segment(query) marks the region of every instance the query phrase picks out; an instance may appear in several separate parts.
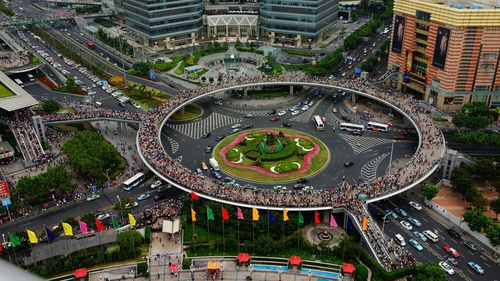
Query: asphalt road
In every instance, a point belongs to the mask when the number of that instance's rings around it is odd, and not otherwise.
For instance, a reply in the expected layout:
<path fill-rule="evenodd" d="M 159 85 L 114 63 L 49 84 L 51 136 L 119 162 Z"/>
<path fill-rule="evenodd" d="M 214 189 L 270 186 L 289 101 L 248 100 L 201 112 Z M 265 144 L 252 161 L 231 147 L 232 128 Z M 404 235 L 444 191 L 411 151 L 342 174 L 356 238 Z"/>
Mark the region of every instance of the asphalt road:
<path fill-rule="evenodd" d="M 394 238 L 397 233 L 401 234 L 406 241 L 405 249 L 409 250 L 416 259 L 421 262 L 428 262 L 437 263 L 445 258 L 445 256 L 449 256 L 443 248 L 446 244 L 457 250 L 461 256 L 456 259 L 458 263 L 457 267 L 454 267 L 456 273 L 448 278 L 451 280 L 486 280 L 491 281 L 500 280 L 500 267 L 493 261 L 483 253 L 473 253 L 459 240 L 454 239 L 446 233 L 447 227 L 435 218 L 438 216 L 433 210 L 428 209 L 422 202 L 418 202 L 424 209 L 420 211 L 416 210 L 408 204 L 408 200 L 399 195 L 386 200 L 384 200 L 379 203 L 370 204 L 369 209 L 381 229 L 384 228 L 384 231 L 388 237 Z M 399 214 L 397 219 L 392 218 L 383 226 L 381 214 L 385 214 L 386 209 L 393 210 L 398 206 L 406 211 L 408 215 L 420 221 L 422 225 L 420 228 L 413 225 L 413 229 L 409 231 L 403 228 L 399 222 L 405 219 Z M 429 240 L 423 242 L 411 232 L 416 231 L 422 232 L 425 230 L 430 230 L 437 234 L 439 240 L 435 243 Z M 470 261 L 478 263 L 485 271 L 484 275 L 479 275 L 466 264 Z M 412 246 L 407 243 L 410 238 L 417 240 L 425 249 L 419 252 Z M 463 237 L 461 239 L 468 239 Z"/>

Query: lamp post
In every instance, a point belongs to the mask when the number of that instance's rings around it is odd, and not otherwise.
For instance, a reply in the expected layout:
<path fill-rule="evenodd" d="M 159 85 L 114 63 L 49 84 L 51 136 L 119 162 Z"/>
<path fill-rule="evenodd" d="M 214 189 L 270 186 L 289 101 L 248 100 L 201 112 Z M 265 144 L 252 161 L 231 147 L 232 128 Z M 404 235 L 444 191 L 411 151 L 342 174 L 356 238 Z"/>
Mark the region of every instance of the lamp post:
<path fill-rule="evenodd" d="M 256 39 L 256 48 L 259 48 L 259 36 L 257 36 Z"/>
<path fill-rule="evenodd" d="M 119 37 L 120 41 L 120 56 L 122 64 L 122 68 L 123 72 L 124 82 L 125 86 L 127 86 L 127 79 L 125 70 L 123 54 L 123 43 L 124 37 L 121 36 Z"/>
<path fill-rule="evenodd" d="M 387 217 L 390 213 L 390 212 L 386 214 L 383 218 L 382 224 L 383 222 L 382 232 L 384 232 L 385 226 L 385 221 Z"/>
<path fill-rule="evenodd" d="M 391 145 L 391 149 L 390 156 L 389 165 L 387 171 L 388 169 L 388 173 L 390 172 L 392 163 L 393 155 L 394 145 L 395 141 L 393 140 L 392 140 Z"/>
<path fill-rule="evenodd" d="M 120 195 L 116 195 L 117 198 L 119 202 L 120 206 L 120 211 L 122 211 L 122 207 L 123 209 L 122 204 L 120 197 L 118 196 Z"/>

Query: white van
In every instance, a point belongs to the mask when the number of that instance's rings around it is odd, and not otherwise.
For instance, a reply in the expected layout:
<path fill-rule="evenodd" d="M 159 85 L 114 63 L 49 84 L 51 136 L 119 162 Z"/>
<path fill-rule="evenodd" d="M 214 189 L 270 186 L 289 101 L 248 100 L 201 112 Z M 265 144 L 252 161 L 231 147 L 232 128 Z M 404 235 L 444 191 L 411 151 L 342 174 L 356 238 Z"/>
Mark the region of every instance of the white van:
<path fill-rule="evenodd" d="M 212 170 L 219 171 L 219 167 L 218 162 L 215 158 L 210 158 L 209 161 L 210 166 L 214 169 Z"/>
<path fill-rule="evenodd" d="M 406 244 L 404 238 L 401 236 L 403 235 L 397 234 L 396 233 L 395 238 L 396 242 L 401 246 L 405 246 Z"/>
<path fill-rule="evenodd" d="M 95 102 L 96 106 L 101 107 L 102 105 L 102 103 L 98 101 Z"/>
<path fill-rule="evenodd" d="M 433 232 L 429 230 L 425 230 L 423 233 L 427 238 L 434 242 L 437 242 L 438 240 L 438 236 Z"/>

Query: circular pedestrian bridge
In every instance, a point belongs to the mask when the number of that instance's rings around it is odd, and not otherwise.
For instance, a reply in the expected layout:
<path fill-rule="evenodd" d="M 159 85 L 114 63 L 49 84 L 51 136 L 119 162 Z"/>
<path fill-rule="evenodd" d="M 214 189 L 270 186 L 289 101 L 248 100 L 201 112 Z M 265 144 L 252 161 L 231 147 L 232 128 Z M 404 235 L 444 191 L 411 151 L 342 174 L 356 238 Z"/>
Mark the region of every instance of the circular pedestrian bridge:
<path fill-rule="evenodd" d="M 399 92 L 390 94 L 378 88 L 371 88 L 358 82 L 348 81 L 343 82 L 328 80 L 324 78 L 311 78 L 300 76 L 282 77 L 272 77 L 241 79 L 235 81 L 210 85 L 192 90 L 185 91 L 174 97 L 158 107 L 147 115 L 141 124 L 137 136 L 137 144 L 139 155 L 149 169 L 163 180 L 186 192 L 194 192 L 201 197 L 225 204 L 236 205 L 241 207 L 280 210 L 286 209 L 291 211 L 324 210 L 340 207 L 355 208 L 361 204 L 373 202 L 384 199 L 405 191 L 419 184 L 436 170 L 444 154 L 445 148 L 444 138 L 441 132 L 435 125 L 429 115 L 419 110 L 414 100 Z M 208 177 L 198 176 L 191 170 L 184 167 L 177 161 L 169 157 L 161 142 L 161 129 L 169 118 L 179 109 L 199 99 L 222 92 L 250 87 L 273 86 L 304 86 L 319 87 L 345 91 L 371 99 L 390 107 L 405 117 L 416 129 L 418 136 L 418 146 L 414 155 L 402 167 L 395 169 L 371 182 L 359 184 L 354 186 L 333 187 L 304 192 L 290 190 L 280 191 L 267 189 L 263 190 L 251 190 L 240 187 L 234 187 Z"/>

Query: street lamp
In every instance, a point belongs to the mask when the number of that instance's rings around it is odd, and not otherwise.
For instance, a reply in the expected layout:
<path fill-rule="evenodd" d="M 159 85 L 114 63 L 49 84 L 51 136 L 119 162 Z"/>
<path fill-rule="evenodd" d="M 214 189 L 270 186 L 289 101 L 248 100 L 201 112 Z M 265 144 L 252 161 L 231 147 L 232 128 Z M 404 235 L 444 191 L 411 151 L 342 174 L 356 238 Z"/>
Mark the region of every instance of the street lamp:
<path fill-rule="evenodd" d="M 387 169 L 388 170 L 387 172 L 389 173 L 391 168 L 393 156 L 394 145 L 395 141 L 393 139 L 391 142 L 391 147 L 390 158 L 389 165 Z"/>
<path fill-rule="evenodd" d="M 387 217 L 390 213 L 389 211 L 383 218 L 382 225 L 383 223 L 382 232 L 384 232 L 385 226 L 385 222 Z"/>

